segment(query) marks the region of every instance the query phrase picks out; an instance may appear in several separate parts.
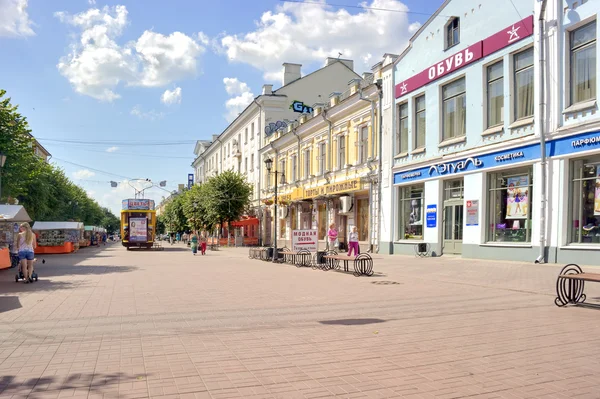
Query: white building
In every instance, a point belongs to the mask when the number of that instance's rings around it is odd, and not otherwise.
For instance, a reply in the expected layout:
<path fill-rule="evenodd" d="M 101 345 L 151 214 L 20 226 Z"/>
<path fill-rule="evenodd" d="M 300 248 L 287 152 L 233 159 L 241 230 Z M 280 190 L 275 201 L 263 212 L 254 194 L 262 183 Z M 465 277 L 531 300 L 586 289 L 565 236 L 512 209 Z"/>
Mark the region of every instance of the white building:
<path fill-rule="evenodd" d="M 233 170 L 245 175 L 254 188 L 253 205 L 259 211 L 261 203 L 261 174 L 262 162 L 259 158 L 259 150 L 265 143 L 264 138 L 287 127 L 292 121 L 296 121 L 303 113 L 310 113 L 314 104 L 328 101 L 329 95 L 333 92 L 343 92 L 347 87 L 349 81 L 361 77 L 353 71 L 353 60 L 328 58 L 324 67 L 303 77 L 300 64 L 283 63 L 283 72 L 282 87 L 274 91 L 272 84 L 265 84 L 260 95 L 219 135 L 214 135 L 211 144 L 196 145 L 196 159 L 194 163 L 196 182 L 201 182 L 225 170 Z"/>

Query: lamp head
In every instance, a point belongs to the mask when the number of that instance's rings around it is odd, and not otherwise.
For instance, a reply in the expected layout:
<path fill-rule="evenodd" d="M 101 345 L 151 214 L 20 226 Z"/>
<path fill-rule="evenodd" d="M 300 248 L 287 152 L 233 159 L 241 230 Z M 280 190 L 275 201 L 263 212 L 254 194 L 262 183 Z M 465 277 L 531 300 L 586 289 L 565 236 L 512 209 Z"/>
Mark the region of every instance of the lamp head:
<path fill-rule="evenodd" d="M 265 165 L 268 172 L 270 172 L 272 168 L 273 160 L 269 158 L 268 158 L 264 160 Z"/>

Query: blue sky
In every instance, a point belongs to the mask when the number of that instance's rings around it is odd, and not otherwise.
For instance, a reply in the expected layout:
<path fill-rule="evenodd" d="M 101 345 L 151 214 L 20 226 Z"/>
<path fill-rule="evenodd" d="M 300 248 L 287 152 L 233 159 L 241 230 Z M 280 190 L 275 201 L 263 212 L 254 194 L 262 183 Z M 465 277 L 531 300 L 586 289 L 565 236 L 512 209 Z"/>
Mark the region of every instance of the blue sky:
<path fill-rule="evenodd" d="M 268 0 L 251 1 L 223 0 L 218 2 L 174 0 L 167 5 L 164 1 L 42 0 L 0 0 L 0 52 L 4 61 L 0 65 L 0 88 L 5 89 L 28 119 L 34 134 L 52 154 L 52 160 L 101 204 L 117 212 L 122 198 L 133 197 L 133 190 L 124 182 L 125 178 L 149 178 L 156 182 L 166 180 L 168 190 L 185 182 L 193 159 L 193 144 L 138 146 L 126 142 L 177 143 L 207 138 L 222 131 L 261 89 L 264 83 L 273 83 L 279 88 L 281 64 L 285 62 L 301 63 L 303 75 L 319 68 L 328 55 L 354 59 L 356 72 L 366 71 L 386 52 L 399 53 L 415 30 L 427 19 L 427 15 L 329 6 L 318 0 L 308 5 Z M 371 0 L 364 3 L 370 7 L 433 13 L 443 0 Z M 159 201 L 165 192 L 152 188 L 145 196 Z M 359 5 L 353 1 L 337 0 L 331 4 Z M 121 182 L 117 189 L 110 188 L 110 180 Z M 66 143 L 61 141 L 90 141 L 95 144 Z"/>

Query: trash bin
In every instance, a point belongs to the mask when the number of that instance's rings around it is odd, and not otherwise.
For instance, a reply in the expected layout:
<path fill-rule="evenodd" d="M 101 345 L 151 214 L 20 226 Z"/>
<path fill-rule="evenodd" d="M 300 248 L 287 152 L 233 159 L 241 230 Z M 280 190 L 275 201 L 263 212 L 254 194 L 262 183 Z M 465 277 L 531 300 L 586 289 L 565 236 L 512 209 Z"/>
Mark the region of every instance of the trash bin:
<path fill-rule="evenodd" d="M 326 262 L 324 258 L 325 254 L 326 256 L 326 251 L 317 251 L 317 264 L 320 265 L 325 264 Z"/>

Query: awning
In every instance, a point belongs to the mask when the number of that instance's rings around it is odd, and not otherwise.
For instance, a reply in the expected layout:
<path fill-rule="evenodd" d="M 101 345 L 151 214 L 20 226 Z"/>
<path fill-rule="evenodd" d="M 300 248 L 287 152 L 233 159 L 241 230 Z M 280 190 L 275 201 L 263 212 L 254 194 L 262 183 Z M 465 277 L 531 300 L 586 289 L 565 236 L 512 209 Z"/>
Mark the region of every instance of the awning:
<path fill-rule="evenodd" d="M 41 222 L 37 221 L 32 227 L 32 230 L 38 230 L 36 231 L 45 230 L 84 230 L 84 224 L 80 222 Z"/>
<path fill-rule="evenodd" d="M 30 222 L 31 220 L 28 214 L 25 209 L 22 205 L 0 205 L 0 221 L 23 222 Z"/>
<path fill-rule="evenodd" d="M 232 228 L 233 227 L 241 227 L 246 226 L 256 225 L 260 224 L 258 218 L 253 217 L 245 219 L 236 221 L 231 223 Z"/>

